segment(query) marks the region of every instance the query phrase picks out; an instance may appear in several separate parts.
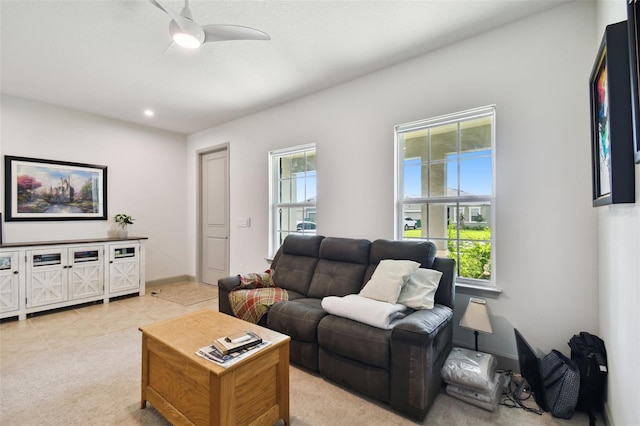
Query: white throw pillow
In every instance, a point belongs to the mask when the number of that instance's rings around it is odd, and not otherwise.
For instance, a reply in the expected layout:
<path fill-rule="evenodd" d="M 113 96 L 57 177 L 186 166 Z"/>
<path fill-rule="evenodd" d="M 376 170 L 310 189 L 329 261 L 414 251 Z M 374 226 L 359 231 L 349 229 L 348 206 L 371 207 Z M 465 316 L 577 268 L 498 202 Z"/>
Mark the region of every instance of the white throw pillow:
<path fill-rule="evenodd" d="M 365 287 L 360 291 L 359 295 L 364 297 L 389 303 L 395 304 L 399 296 L 405 277 L 412 274 L 419 268 L 420 263 L 408 260 L 395 260 L 385 259 L 380 262 Z"/>
<path fill-rule="evenodd" d="M 406 279 L 396 303 L 415 309 L 432 309 L 434 305 L 434 299 L 442 274 L 442 272 L 436 270 L 419 268 Z"/>

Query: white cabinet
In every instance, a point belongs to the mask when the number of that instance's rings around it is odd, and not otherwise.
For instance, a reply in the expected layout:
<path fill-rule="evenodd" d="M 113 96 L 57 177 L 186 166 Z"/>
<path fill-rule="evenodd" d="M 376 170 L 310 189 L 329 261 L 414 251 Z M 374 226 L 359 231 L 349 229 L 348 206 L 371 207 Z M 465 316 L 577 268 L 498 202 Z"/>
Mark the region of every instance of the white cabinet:
<path fill-rule="evenodd" d="M 109 291 L 114 294 L 137 289 L 139 286 L 139 270 L 140 272 L 139 252 L 140 246 L 136 243 L 129 243 L 125 244 L 113 244 L 109 245 Z"/>
<path fill-rule="evenodd" d="M 20 285 L 19 255 L 19 251 L 8 251 L 4 252 L 0 252 L 0 315 L 4 315 L 9 316 L 13 313 L 18 311 L 19 307 L 19 283 Z"/>
<path fill-rule="evenodd" d="M 27 262 L 27 293 L 26 307 L 40 306 L 68 301 L 67 256 L 67 250 L 62 248 L 49 248 L 51 249 L 31 250 L 26 252 Z"/>
<path fill-rule="evenodd" d="M 26 251 L 27 267 L 27 292 L 26 307 L 41 306 L 73 300 L 80 300 L 102 296 L 104 292 L 104 246 L 86 246 L 82 245 L 69 247 L 61 246 L 55 246 L 43 249 Z"/>
<path fill-rule="evenodd" d="M 70 293 L 69 297 L 73 300 L 80 300 L 101 295 L 104 293 L 104 246 L 86 246 L 80 247 L 69 248 L 68 280 Z"/>
<path fill-rule="evenodd" d="M 86 240 L 71 242 L 56 242 L 0 245 L 0 318 L 18 315 L 19 319 L 25 319 L 27 314 L 48 309 L 53 309 L 83 303 L 102 300 L 106 304 L 110 298 L 134 293 L 145 294 L 145 238 L 132 237 L 127 239 Z"/>

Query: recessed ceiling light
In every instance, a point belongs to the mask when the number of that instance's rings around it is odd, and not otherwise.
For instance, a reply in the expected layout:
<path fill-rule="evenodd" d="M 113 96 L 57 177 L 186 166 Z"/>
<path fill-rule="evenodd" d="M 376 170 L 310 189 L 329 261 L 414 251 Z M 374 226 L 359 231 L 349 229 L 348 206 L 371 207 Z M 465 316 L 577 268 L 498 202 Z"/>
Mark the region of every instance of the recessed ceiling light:
<path fill-rule="evenodd" d="M 154 116 L 155 115 L 154 111 L 150 109 L 148 109 L 144 110 L 144 112 L 145 116 L 150 117 Z"/>

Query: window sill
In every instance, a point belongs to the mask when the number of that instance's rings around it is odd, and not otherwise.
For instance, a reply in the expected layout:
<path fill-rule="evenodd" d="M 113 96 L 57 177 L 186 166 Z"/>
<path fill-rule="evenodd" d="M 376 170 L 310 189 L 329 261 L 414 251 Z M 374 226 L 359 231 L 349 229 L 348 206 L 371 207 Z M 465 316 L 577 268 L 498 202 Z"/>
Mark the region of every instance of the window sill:
<path fill-rule="evenodd" d="M 456 293 L 475 295 L 497 298 L 502 292 L 501 288 L 480 285 L 476 285 L 468 283 L 456 282 Z"/>

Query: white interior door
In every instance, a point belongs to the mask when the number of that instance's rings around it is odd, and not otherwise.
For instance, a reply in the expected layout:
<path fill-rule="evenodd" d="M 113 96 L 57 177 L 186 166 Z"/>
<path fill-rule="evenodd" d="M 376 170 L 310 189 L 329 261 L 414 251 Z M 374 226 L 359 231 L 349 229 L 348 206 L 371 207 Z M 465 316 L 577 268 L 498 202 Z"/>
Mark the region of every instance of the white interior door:
<path fill-rule="evenodd" d="M 201 225 L 200 270 L 201 282 L 209 284 L 217 284 L 218 279 L 229 275 L 229 205 L 228 164 L 228 153 L 227 148 L 206 154 L 201 156 Z"/>

